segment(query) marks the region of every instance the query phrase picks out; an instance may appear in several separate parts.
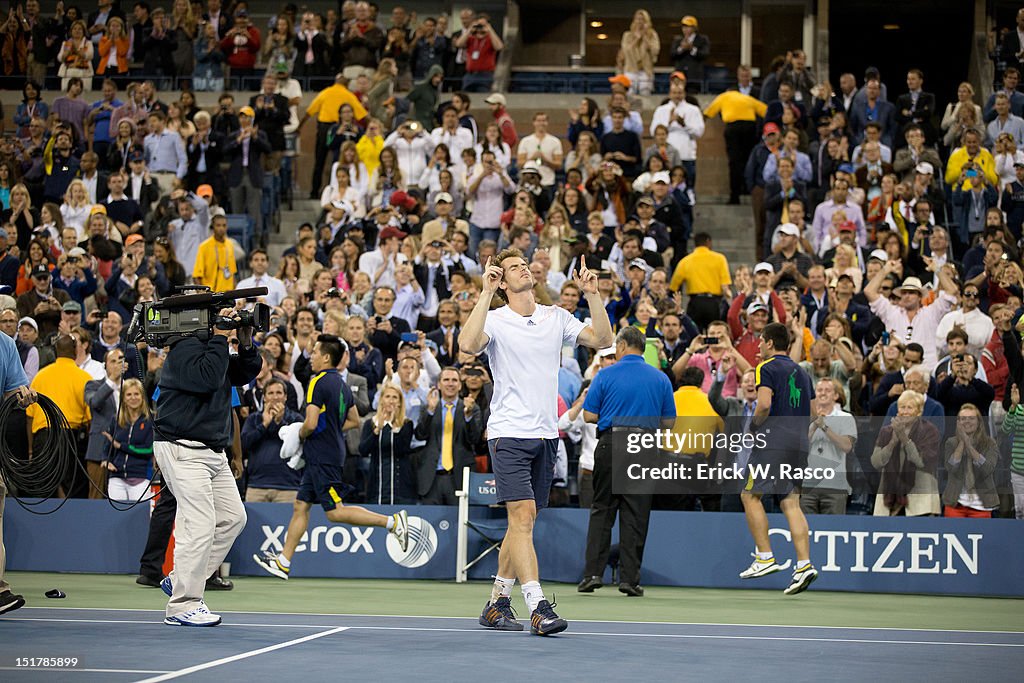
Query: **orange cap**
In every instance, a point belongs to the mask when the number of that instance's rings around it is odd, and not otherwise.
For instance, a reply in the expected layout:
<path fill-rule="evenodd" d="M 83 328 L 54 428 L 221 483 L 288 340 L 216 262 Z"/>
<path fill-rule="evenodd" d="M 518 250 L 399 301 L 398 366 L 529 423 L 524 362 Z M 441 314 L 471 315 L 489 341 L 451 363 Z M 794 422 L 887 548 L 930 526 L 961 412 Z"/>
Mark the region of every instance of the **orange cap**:
<path fill-rule="evenodd" d="M 676 79 L 684 81 L 688 80 L 687 79 L 686 74 L 683 72 L 678 70 L 670 73 L 670 81 Z"/>
<path fill-rule="evenodd" d="M 214 196 L 214 190 L 210 184 L 204 184 L 197 187 L 196 192 L 197 196 L 204 198 L 208 198 Z"/>
<path fill-rule="evenodd" d="M 627 88 L 631 86 L 631 80 L 627 76 L 623 74 L 619 74 L 609 78 L 608 81 L 612 84 L 619 84 Z"/>

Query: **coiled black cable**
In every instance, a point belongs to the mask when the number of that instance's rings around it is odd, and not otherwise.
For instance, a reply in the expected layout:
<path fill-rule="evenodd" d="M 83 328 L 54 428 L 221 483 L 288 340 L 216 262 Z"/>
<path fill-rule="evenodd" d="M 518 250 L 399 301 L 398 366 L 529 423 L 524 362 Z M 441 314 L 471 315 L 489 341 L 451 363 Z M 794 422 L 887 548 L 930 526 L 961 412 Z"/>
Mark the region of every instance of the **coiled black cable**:
<path fill-rule="evenodd" d="M 38 393 L 37 404 L 46 417 L 48 429 L 46 439 L 35 439 L 31 458 L 24 453 L 17 454 L 11 451 L 9 439 L 0 438 L 0 476 L 15 493 L 31 491 L 37 496 L 37 500 L 24 500 L 16 495 L 11 496 L 22 508 L 35 514 L 46 515 L 57 511 L 67 502 L 65 497 L 52 509 L 41 512 L 33 509 L 47 502 L 58 490 L 63 483 L 72 488 L 77 476 L 84 476 L 90 487 L 98 492 L 117 511 L 127 511 L 140 504 L 152 501 L 159 494 L 146 491 L 137 501 L 112 501 L 90 478 L 87 471 L 77 456 L 76 435 L 59 407 L 47 396 Z M 6 435 L 11 414 L 20 408 L 17 395 L 13 394 L 0 402 L 0 436 Z"/>
<path fill-rule="evenodd" d="M 36 512 L 33 508 L 47 502 L 47 497 L 55 494 L 78 464 L 74 432 L 59 407 L 49 398 L 40 394 L 37 401 L 38 407 L 46 416 L 48 427 L 46 438 L 35 442 L 31 457 L 26 453 L 13 453 L 8 438 L 0 438 L 0 476 L 14 492 L 31 491 L 41 496 L 38 500 L 27 502 L 15 496 L 15 500 L 27 511 Z M 5 435 L 13 412 L 20 409 L 17 394 L 12 394 L 0 403 L 0 435 Z M 67 500 L 63 499 L 55 508 L 38 514 L 50 514 L 60 509 Z"/>

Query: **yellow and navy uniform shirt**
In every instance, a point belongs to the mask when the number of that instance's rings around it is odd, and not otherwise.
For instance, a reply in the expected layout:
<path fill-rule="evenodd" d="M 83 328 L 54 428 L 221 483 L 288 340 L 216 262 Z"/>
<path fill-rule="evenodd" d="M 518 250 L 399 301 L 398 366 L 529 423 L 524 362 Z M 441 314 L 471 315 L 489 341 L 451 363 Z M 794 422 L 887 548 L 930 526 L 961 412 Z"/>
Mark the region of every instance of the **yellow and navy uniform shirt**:
<path fill-rule="evenodd" d="M 336 369 L 329 369 L 319 373 L 311 379 L 307 391 L 306 400 L 307 406 L 316 406 L 320 412 L 318 422 L 312 434 L 308 436 L 303 444 L 303 455 L 307 462 L 326 463 L 340 466 L 344 462 L 346 451 L 342 427 L 349 407 L 356 404 L 350 389 Z"/>
<path fill-rule="evenodd" d="M 772 397 L 769 418 L 761 427 L 769 427 L 769 448 L 779 448 L 790 449 L 806 444 L 811 404 L 815 396 L 813 385 L 809 375 L 787 355 L 783 353 L 772 356 L 759 364 L 755 370 L 755 379 L 758 390 L 763 386 L 772 390 Z"/>

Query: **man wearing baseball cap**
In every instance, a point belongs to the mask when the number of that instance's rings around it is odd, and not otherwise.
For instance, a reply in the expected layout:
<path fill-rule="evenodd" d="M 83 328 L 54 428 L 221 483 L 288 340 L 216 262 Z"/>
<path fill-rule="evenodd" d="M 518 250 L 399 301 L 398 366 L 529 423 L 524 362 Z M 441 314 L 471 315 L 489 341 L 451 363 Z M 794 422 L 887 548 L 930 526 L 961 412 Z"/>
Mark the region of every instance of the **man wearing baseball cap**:
<path fill-rule="evenodd" d="M 922 173 L 926 165 L 931 172 L 927 175 L 934 177 L 934 170 L 942 168 L 941 160 L 935 148 L 926 144 L 926 135 L 921 126 L 916 123 L 912 123 L 902 130 L 907 145 L 895 151 L 892 163 L 895 171 L 905 183 L 913 182 L 915 173 Z M 928 178 L 930 184 L 933 178 Z"/>
<path fill-rule="evenodd" d="M 230 192 L 232 213 L 246 213 L 256 221 L 254 236 L 261 247 L 265 247 L 267 240 L 261 205 L 264 174 L 262 160 L 264 156 L 271 153 L 271 147 L 266 133 L 254 126 L 255 112 L 251 106 L 240 107 L 238 114 L 240 130 L 226 139 L 224 146 L 224 158 L 230 162 L 227 179 Z"/>
<path fill-rule="evenodd" d="M 736 324 L 733 324 L 730 310 L 730 329 L 733 334 L 734 342 L 733 344 L 737 351 L 750 365 L 755 366 L 760 360 L 760 335 L 769 321 L 770 308 L 760 300 L 755 298 L 743 311 L 745 315 L 745 325 L 737 317 Z"/>
<path fill-rule="evenodd" d="M 924 290 L 920 278 L 908 276 L 894 292 L 900 298 L 897 305 L 881 294 L 882 282 L 889 276 L 898 272 L 898 262 L 888 260 L 864 288 L 864 293 L 873 314 L 881 320 L 887 330 L 907 344 L 914 342 L 920 343 L 925 351 L 922 363 L 930 372 L 937 362 L 936 331 L 941 320 L 958 302 L 959 290 L 945 268 L 941 268 L 936 261 L 926 257 L 928 271 L 937 275 L 939 290 L 934 301 L 926 306 L 921 305 Z"/>
<path fill-rule="evenodd" d="M 765 187 L 766 183 L 763 176 L 763 170 L 768 160 L 779 148 L 780 132 L 777 124 L 769 122 L 764 124 L 761 131 L 761 139 L 754 147 L 746 164 L 744 174 L 745 183 L 750 195 L 755 228 L 756 252 L 759 259 L 765 257 Z"/>
<path fill-rule="evenodd" d="M 438 240 L 449 241 L 455 231 L 461 232 L 468 237 L 470 233 L 469 222 L 453 216 L 454 206 L 453 198 L 448 192 L 440 192 L 434 197 L 436 218 L 424 224 L 421 239 L 421 243 L 425 245 Z"/>
<path fill-rule="evenodd" d="M 687 14 L 680 20 L 681 34 L 673 39 L 670 55 L 676 70 L 680 71 L 699 88 L 703 78 L 703 64 L 710 54 L 710 41 L 706 35 L 698 33 L 698 21 L 696 17 Z"/>
<path fill-rule="evenodd" d="M 45 264 L 38 264 L 31 269 L 29 276 L 34 288 L 17 298 L 17 306 L 19 314 L 23 317 L 31 317 L 35 319 L 41 337 L 45 338 L 57 330 L 61 317 L 62 305 L 70 299 L 66 291 L 52 288 L 51 271 Z"/>
<path fill-rule="evenodd" d="M 773 284 L 775 273 L 774 267 L 768 262 L 760 262 L 754 266 L 752 275 L 753 287 L 751 292 L 739 291 L 731 303 L 727 316 L 727 321 L 734 339 L 738 339 L 743 336 L 745 331 L 750 326 L 745 326 L 740 316 L 754 303 L 759 303 L 763 305 L 766 313 L 765 323 L 773 321 L 786 323 L 786 312 L 782 301 L 773 289 Z M 755 354 L 758 348 L 756 336 L 751 342 L 750 351 Z M 762 325 L 755 330 L 759 334 Z M 753 364 L 753 360 L 748 359 Z"/>
<path fill-rule="evenodd" d="M 796 225 L 789 223 L 784 223 L 778 228 L 780 249 L 767 258 L 767 263 L 771 264 L 774 270 L 773 287 L 795 284 L 799 288 L 804 290 L 807 286 L 807 275 L 810 267 L 814 265 L 813 258 L 799 250 L 800 242 L 800 232 Z"/>
<path fill-rule="evenodd" d="M 844 221 L 837 227 L 838 235 L 838 244 L 844 244 L 849 246 L 854 249 L 856 256 L 857 264 L 863 271 L 870 258 L 871 249 L 867 247 L 861 247 L 857 244 L 856 231 L 856 224 L 851 221 Z M 826 251 L 821 258 L 821 262 L 827 268 L 831 268 L 835 258 L 836 246 Z"/>
<path fill-rule="evenodd" d="M 705 129 L 704 117 L 700 108 L 686 100 L 686 81 L 674 78 L 670 80 L 669 101 L 658 107 L 652 116 L 649 132 L 653 138 L 657 126 L 665 126 L 669 133 L 668 142 L 678 151 L 682 166 L 686 169 L 689 186 L 696 187 L 696 167 L 697 139 L 703 136 Z"/>
<path fill-rule="evenodd" d="M 507 102 L 505 96 L 500 93 L 492 93 L 486 97 L 484 101 L 490 109 L 495 120 L 498 125 L 501 132 L 503 142 L 508 145 L 510 149 L 515 149 L 518 142 L 518 136 L 514 122 L 507 110 Z"/>

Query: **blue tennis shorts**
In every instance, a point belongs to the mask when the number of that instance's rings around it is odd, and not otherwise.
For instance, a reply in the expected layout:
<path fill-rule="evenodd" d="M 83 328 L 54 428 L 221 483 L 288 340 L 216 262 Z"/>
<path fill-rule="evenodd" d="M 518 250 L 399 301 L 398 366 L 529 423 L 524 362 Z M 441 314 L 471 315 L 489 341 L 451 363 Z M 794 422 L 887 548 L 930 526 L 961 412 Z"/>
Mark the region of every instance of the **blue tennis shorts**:
<path fill-rule="evenodd" d="M 784 497 L 795 491 L 799 494 L 800 490 L 799 481 L 793 479 L 780 476 L 780 466 L 786 464 L 796 468 L 806 467 L 806 455 L 802 455 L 798 450 L 764 449 L 754 449 L 751 453 L 747 466 L 747 473 L 748 477 L 745 491 L 764 495 L 772 494 Z M 758 465 L 767 466 L 766 476 L 758 476 L 751 465 Z"/>
<path fill-rule="evenodd" d="M 526 500 L 533 499 L 538 510 L 547 506 L 551 486 L 553 479 L 553 472 L 557 451 L 557 439 L 530 439 L 502 437 L 488 441 L 488 447 L 494 472 L 497 497 L 499 502 Z"/>
<path fill-rule="evenodd" d="M 325 511 L 333 510 L 349 495 L 355 491 L 355 487 L 344 483 L 342 479 L 342 467 L 332 464 L 321 464 L 306 462 L 296 499 L 300 501 L 312 504 L 320 504 Z"/>

